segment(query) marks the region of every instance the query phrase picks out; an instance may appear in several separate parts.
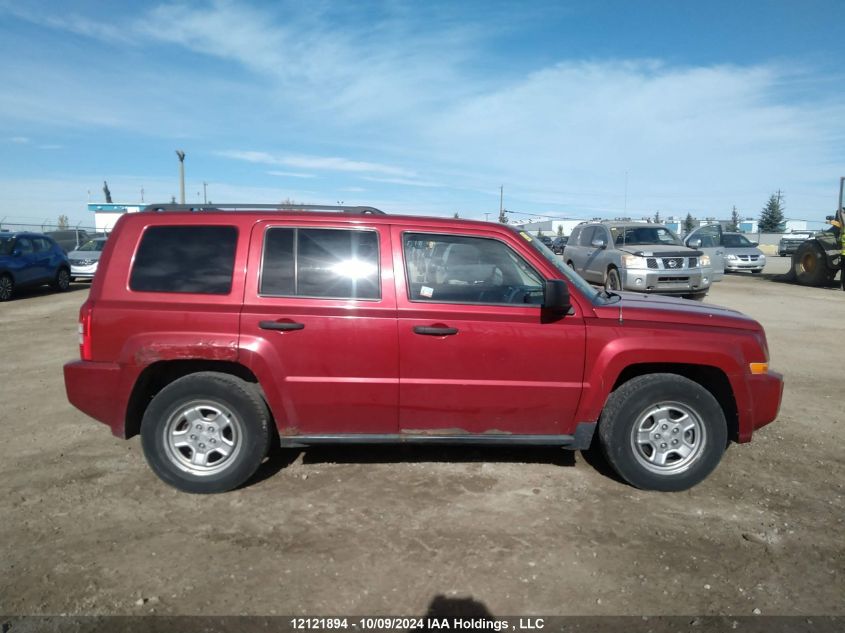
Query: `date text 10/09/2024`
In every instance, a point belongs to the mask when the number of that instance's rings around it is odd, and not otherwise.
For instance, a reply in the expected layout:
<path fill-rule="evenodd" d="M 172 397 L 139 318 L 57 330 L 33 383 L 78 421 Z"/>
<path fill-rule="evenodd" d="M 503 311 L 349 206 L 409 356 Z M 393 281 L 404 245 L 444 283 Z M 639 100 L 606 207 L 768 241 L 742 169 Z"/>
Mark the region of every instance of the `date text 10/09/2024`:
<path fill-rule="evenodd" d="M 405 631 L 414 629 L 459 631 L 488 630 L 499 632 L 506 630 L 542 630 L 545 624 L 543 618 L 519 618 L 514 622 L 503 619 L 487 618 L 449 618 L 427 617 L 412 618 L 408 617 L 361 617 L 357 618 L 331 617 L 302 617 L 290 619 L 291 629 L 298 630 L 399 630 Z"/>

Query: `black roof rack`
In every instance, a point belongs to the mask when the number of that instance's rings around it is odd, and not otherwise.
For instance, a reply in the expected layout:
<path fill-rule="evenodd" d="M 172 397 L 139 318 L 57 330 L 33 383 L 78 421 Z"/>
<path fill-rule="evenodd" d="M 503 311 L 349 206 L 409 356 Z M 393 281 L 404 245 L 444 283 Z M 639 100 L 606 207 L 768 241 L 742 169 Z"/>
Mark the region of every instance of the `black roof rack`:
<path fill-rule="evenodd" d="M 178 204 L 169 203 L 165 204 L 152 204 L 145 207 L 142 212 L 171 212 L 180 211 L 195 212 L 228 210 L 233 211 L 267 210 L 288 211 L 339 211 L 347 213 L 364 214 L 386 214 L 375 207 L 365 206 L 325 205 L 301 204 L 236 204 L 232 203 L 222 204 Z"/>

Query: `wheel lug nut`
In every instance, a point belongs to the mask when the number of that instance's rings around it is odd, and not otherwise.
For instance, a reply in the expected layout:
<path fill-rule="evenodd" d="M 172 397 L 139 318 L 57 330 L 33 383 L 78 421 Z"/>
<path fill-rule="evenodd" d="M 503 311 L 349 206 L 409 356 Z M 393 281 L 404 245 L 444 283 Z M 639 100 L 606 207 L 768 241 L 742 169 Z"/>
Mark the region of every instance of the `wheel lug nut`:
<path fill-rule="evenodd" d="M 677 439 L 673 439 L 675 440 L 672 440 L 672 444 L 675 445 L 679 444 Z"/>
<path fill-rule="evenodd" d="M 214 433 L 215 431 L 214 427 L 208 427 L 208 432 L 210 433 Z"/>
<path fill-rule="evenodd" d="M 664 424 L 660 427 L 664 430 L 665 430 L 669 427 L 665 424 Z"/>
<path fill-rule="evenodd" d="M 197 436 L 192 434 L 191 436 L 190 434 L 190 439 L 195 440 L 197 439 Z"/>
<path fill-rule="evenodd" d="M 658 433 L 657 432 L 654 436 L 655 439 L 660 439 L 661 437 L 662 436 Z"/>
<path fill-rule="evenodd" d="M 662 443 L 661 442 L 660 447 L 663 449 L 667 448 L 667 444 L 666 443 Z"/>
<path fill-rule="evenodd" d="M 199 448 L 203 449 L 205 448 L 205 444 L 204 443 L 200 443 L 199 446 Z"/>
<path fill-rule="evenodd" d="M 679 431 L 680 430 L 676 427 L 671 431 L 675 434 L 677 434 Z"/>
<path fill-rule="evenodd" d="M 201 424 L 196 424 L 196 427 L 194 427 L 198 430 L 202 430 L 202 428 Z"/>

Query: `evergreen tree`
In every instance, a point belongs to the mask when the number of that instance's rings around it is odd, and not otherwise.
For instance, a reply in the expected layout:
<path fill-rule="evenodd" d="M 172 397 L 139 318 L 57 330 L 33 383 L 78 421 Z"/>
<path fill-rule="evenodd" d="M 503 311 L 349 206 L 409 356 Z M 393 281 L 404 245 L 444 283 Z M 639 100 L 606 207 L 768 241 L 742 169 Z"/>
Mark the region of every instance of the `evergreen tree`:
<path fill-rule="evenodd" d="M 782 200 L 783 196 L 780 190 L 776 194 L 772 194 L 766 204 L 762 209 L 758 224 L 760 232 L 779 232 L 783 230 L 784 219 L 784 206 Z"/>
<path fill-rule="evenodd" d="M 728 232 L 735 232 L 739 231 L 739 227 L 740 217 L 735 205 L 732 209 L 731 219 L 727 229 Z"/>
<path fill-rule="evenodd" d="M 542 230 L 538 230 L 537 233 L 537 237 L 543 237 L 543 233 Z"/>
<path fill-rule="evenodd" d="M 459 219 L 460 217 L 458 212 L 455 212 L 453 216 L 455 219 Z"/>
<path fill-rule="evenodd" d="M 660 210 L 656 211 L 654 218 L 654 223 L 656 224 L 660 224 L 661 222 L 660 213 L 659 215 L 659 211 Z"/>
<path fill-rule="evenodd" d="M 559 237 L 563 237 L 564 236 L 564 232 L 562 224 L 557 226 L 557 234 Z"/>
<path fill-rule="evenodd" d="M 688 213 L 683 223 L 684 232 L 687 233 L 691 232 L 695 227 L 695 221 L 691 213 Z"/>

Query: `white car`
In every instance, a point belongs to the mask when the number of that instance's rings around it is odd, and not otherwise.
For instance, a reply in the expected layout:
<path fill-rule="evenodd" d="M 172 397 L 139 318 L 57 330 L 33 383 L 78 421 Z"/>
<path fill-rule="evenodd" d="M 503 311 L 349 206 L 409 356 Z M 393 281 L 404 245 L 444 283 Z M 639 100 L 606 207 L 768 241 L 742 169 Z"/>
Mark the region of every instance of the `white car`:
<path fill-rule="evenodd" d="M 95 238 L 85 243 L 76 250 L 70 252 L 68 256 L 71 266 L 71 280 L 92 279 L 97 270 L 98 262 L 106 242 L 106 238 Z"/>

